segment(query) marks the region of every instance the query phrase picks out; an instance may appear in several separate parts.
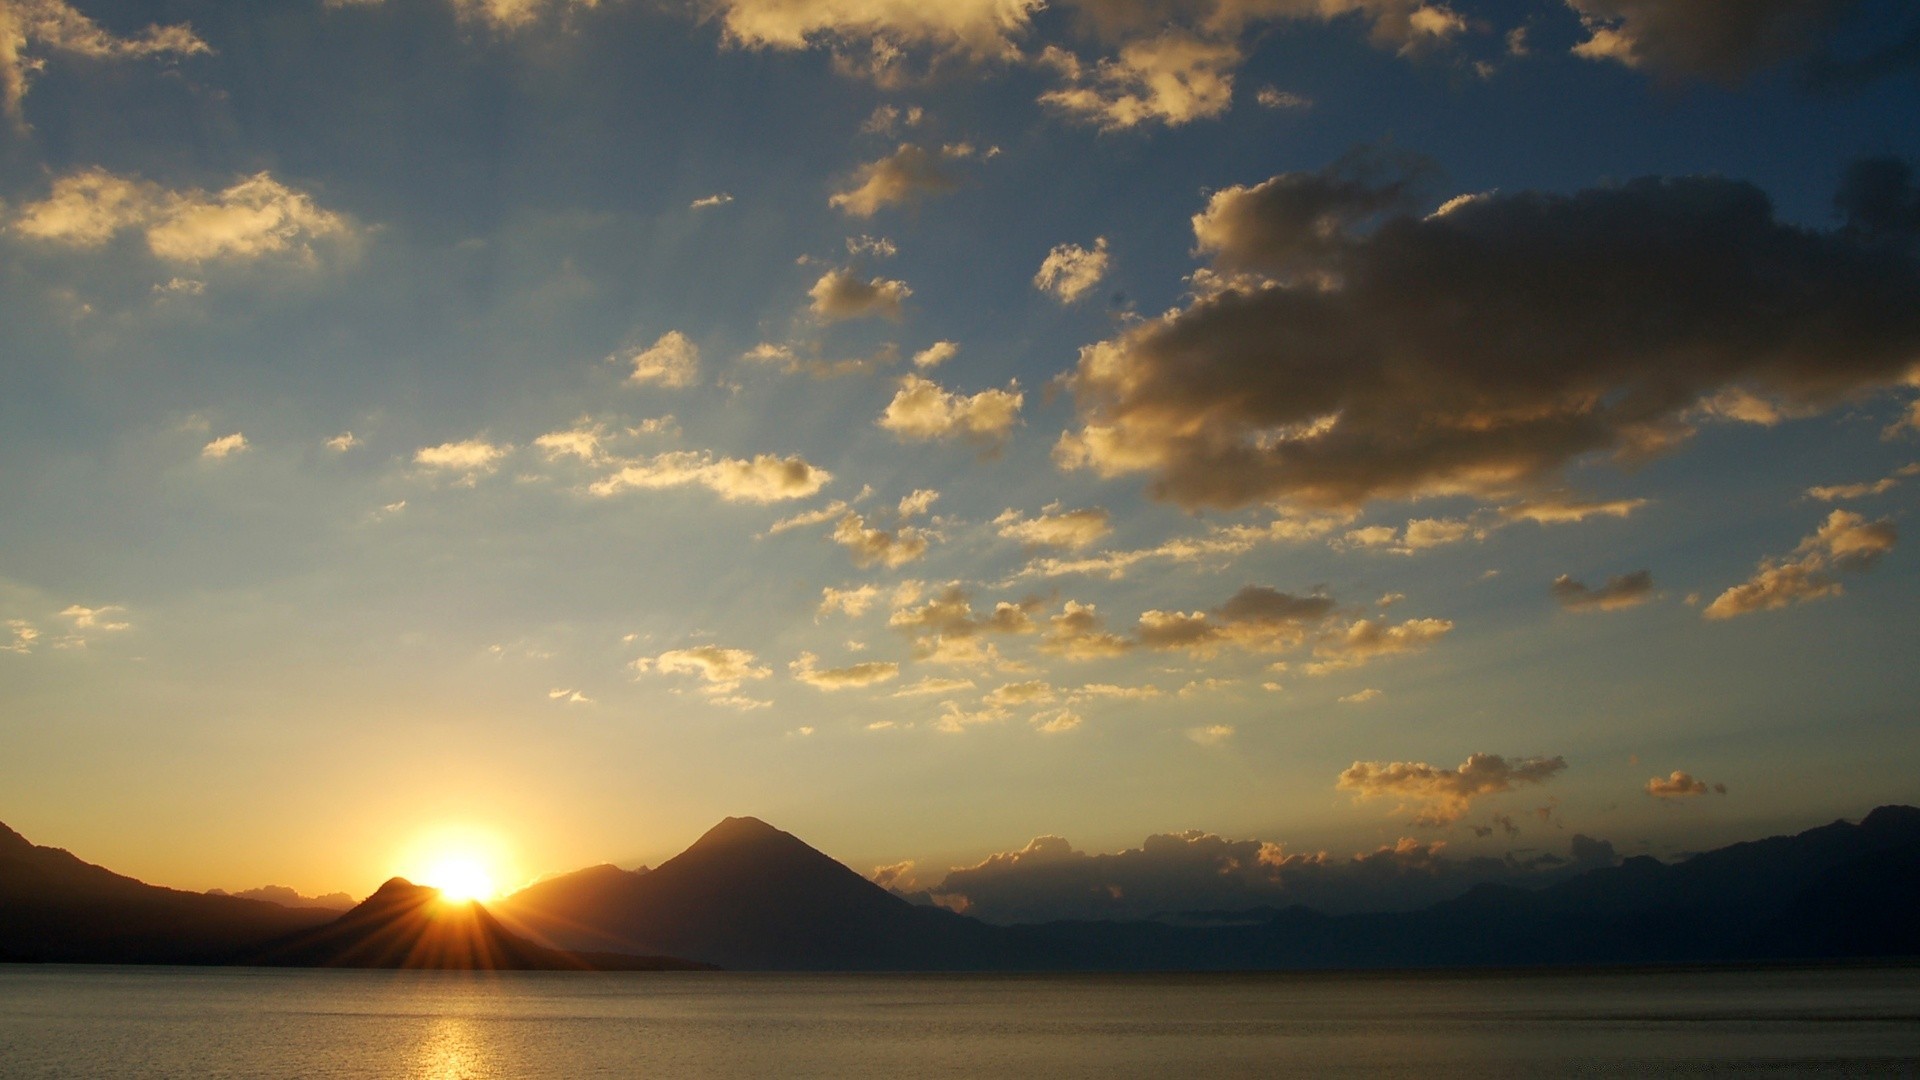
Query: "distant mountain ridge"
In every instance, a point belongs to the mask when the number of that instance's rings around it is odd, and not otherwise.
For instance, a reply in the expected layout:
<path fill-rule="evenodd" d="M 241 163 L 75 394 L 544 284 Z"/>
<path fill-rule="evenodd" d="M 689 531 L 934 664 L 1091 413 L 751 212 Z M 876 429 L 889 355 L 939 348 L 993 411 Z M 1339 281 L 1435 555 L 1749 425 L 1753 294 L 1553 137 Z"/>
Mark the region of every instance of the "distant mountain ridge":
<path fill-rule="evenodd" d="M 346 914 L 147 886 L 0 828 L 0 960 L 142 963 L 238 963 L 382 967 L 635 968 L 712 965 L 737 969 L 850 970 L 1177 970 L 1708 963 L 1920 957 L 1920 808 L 1888 805 L 1862 819 L 1724 847 L 1671 865 L 1640 856 L 1535 890 L 1492 884 L 1414 912 L 1330 916 L 1304 908 L 1204 913 L 1176 922 L 1059 922 L 1001 927 L 901 899 L 793 836 L 754 818 L 727 818 L 674 858 L 644 873 L 603 865 L 547 879 L 485 908 L 441 905 L 435 892 L 396 878 Z"/>

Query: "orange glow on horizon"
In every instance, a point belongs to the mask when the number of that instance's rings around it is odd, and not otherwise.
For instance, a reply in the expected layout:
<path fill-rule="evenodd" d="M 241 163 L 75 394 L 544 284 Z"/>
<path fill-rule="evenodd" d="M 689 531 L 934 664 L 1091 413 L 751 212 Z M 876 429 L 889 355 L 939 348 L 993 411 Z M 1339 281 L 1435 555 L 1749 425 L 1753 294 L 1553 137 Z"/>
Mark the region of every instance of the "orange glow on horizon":
<path fill-rule="evenodd" d="M 447 903 L 488 902 L 511 890 L 511 883 L 516 880 L 508 846 L 496 833 L 469 826 L 444 826 L 423 831 L 415 837 L 396 861 L 398 875 L 416 884 L 438 889 Z"/>

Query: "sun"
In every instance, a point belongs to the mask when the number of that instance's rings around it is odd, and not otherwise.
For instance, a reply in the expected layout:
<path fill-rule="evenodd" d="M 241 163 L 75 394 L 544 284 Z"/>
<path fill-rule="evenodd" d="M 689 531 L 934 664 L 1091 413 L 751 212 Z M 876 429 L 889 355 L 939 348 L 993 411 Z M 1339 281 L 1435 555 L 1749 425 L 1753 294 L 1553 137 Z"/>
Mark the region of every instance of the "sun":
<path fill-rule="evenodd" d="M 491 874 L 478 858 L 466 855 L 446 855 L 431 864 L 419 883 L 438 889 L 444 900 L 456 903 L 489 901 L 497 895 L 498 888 Z"/>

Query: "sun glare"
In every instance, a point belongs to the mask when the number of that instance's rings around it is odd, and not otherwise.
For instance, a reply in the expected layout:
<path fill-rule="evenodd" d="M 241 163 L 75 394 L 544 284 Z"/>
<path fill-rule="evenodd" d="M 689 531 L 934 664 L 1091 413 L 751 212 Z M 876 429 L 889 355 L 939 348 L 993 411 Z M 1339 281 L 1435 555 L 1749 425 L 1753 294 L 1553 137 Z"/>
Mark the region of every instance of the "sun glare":
<path fill-rule="evenodd" d="M 478 860 L 467 856 L 447 856 L 433 864 L 424 875 L 421 883 L 440 890 L 443 899 L 451 902 L 488 901 L 496 895 L 497 887 L 491 875 Z"/>

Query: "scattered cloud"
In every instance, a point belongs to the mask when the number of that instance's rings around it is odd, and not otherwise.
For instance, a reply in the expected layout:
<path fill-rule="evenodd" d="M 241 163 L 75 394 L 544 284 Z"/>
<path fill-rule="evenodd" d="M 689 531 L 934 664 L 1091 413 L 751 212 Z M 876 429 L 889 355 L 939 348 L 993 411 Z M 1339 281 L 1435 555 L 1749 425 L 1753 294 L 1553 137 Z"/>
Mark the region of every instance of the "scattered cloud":
<path fill-rule="evenodd" d="M 896 530 L 886 530 L 870 526 L 862 515 L 849 512 L 839 519 L 831 536 L 832 540 L 848 550 L 856 566 L 865 567 L 877 565 L 895 569 L 917 560 L 928 550 L 931 533 L 912 527 L 902 527 Z"/>
<path fill-rule="evenodd" d="M 695 199 L 690 205 L 690 209 L 697 210 L 720 207 L 733 202 L 734 198 L 731 194 L 724 192 L 720 192 Z"/>
<path fill-rule="evenodd" d="M 976 156 L 977 151 L 969 145 L 957 144 L 934 150 L 915 144 L 903 143 L 891 154 L 863 165 L 855 173 L 853 185 L 832 195 L 828 204 L 854 217 L 867 218 L 890 206 L 913 203 L 931 195 L 946 194 L 958 189 L 961 184 L 951 168 L 952 162 Z"/>
<path fill-rule="evenodd" d="M 1271 85 L 1259 87 L 1256 93 L 1256 103 L 1265 108 L 1277 110 L 1291 110 L 1304 111 L 1312 108 L 1314 100 L 1304 95 L 1281 90 Z"/>
<path fill-rule="evenodd" d="M 705 451 L 674 451 L 623 463 L 620 468 L 588 486 L 588 491 L 594 496 L 609 497 L 633 489 L 662 489 L 690 486 L 703 486 L 730 502 L 764 503 L 812 497 L 831 481 L 833 475 L 797 456 L 757 455 L 751 459 L 717 458 Z"/>
<path fill-rule="evenodd" d="M 755 655 L 748 650 L 710 645 L 701 645 L 683 649 L 670 650 L 653 657 L 642 657 L 632 662 L 631 667 L 638 673 L 656 672 L 665 675 L 684 674 L 696 676 L 704 685 L 705 691 L 718 702 L 736 707 L 747 704 L 751 700 L 732 696 L 744 682 L 766 679 L 773 673 L 768 667 L 757 665 Z"/>
<path fill-rule="evenodd" d="M 1711 793 L 1724 795 L 1728 792 L 1724 783 L 1709 784 L 1684 771 L 1674 770 L 1667 778 L 1655 777 L 1648 780 L 1644 789 L 1649 796 L 1668 799 L 1693 797 Z"/>
<path fill-rule="evenodd" d="M 818 279 L 808 294 L 813 299 L 809 309 L 824 323 L 875 316 L 897 321 L 901 318 L 903 302 L 913 294 L 905 282 L 878 277 L 863 279 L 854 269 L 832 269 Z"/>
<path fill-rule="evenodd" d="M 832 587 L 823 587 L 821 600 L 815 614 L 822 617 L 838 611 L 856 619 L 871 608 L 880 596 L 879 587 L 870 584 L 841 589 Z"/>
<path fill-rule="evenodd" d="M 628 381 L 635 384 L 680 388 L 691 386 L 698 382 L 699 348 L 679 330 L 663 333 L 651 346 L 636 352 L 627 359 L 630 370 Z"/>
<path fill-rule="evenodd" d="M 944 389 L 938 383 L 915 374 L 902 376 L 896 393 L 877 423 L 905 441 L 931 441 L 958 437 L 992 446 L 1003 443 L 1017 424 L 1024 397 L 1015 380 L 1005 389 L 988 389 L 969 396 Z"/>
<path fill-rule="evenodd" d="M 509 444 L 495 444 L 482 437 L 419 448 L 413 456 L 414 464 L 423 470 L 444 475 L 460 475 L 466 483 L 476 482 L 479 477 L 496 472 L 500 463 L 514 448 Z"/>
<path fill-rule="evenodd" d="M 1349 518 L 1336 516 L 1305 517 L 1283 516 L 1265 525 L 1214 526 L 1202 535 L 1175 538 L 1149 548 L 1101 552 L 1092 556 L 1047 557 L 1034 560 L 1014 576 L 1018 578 L 1087 574 L 1119 581 L 1141 564 L 1160 561 L 1193 566 L 1215 563 L 1223 565 L 1263 544 L 1321 539 L 1346 523 Z"/>
<path fill-rule="evenodd" d="M 200 455 L 204 460 L 220 460 L 244 452 L 251 448 L 249 443 L 242 432 L 235 432 L 210 441 L 202 447 Z"/>
<path fill-rule="evenodd" d="M 1034 518 L 1027 518 L 1017 510 L 1008 509 L 992 520 L 999 536 L 1033 546 L 1078 550 L 1096 543 L 1112 531 L 1110 513 L 1103 508 L 1094 507 L 1060 511 L 1059 504 L 1052 504 Z"/>
<path fill-rule="evenodd" d="M 1689 438 L 1696 403 L 1735 385 L 1805 413 L 1901 384 L 1920 343 L 1920 260 L 1867 242 L 1847 227 L 1820 234 L 1776 219 L 1767 196 L 1749 184 L 1714 177 L 1646 178 L 1567 195 L 1491 192 L 1437 217 L 1417 213 L 1427 165 L 1366 150 L 1315 173 L 1291 173 L 1215 193 L 1193 226 L 1218 285 L 1183 307 L 1084 348 L 1070 377 L 1081 423 L 1055 446 L 1058 464 L 1108 475 L 1151 473 L 1151 494 L 1190 508 L 1276 502 L 1351 509 L 1375 500 L 1463 494 L 1493 499 L 1550 490 L 1573 460 L 1601 455 L 1628 462 L 1673 449 Z"/>
<path fill-rule="evenodd" d="M 327 439 L 324 444 L 331 451 L 342 453 L 364 444 L 363 440 L 359 438 L 351 431 L 344 431 L 339 434 Z"/>
<path fill-rule="evenodd" d="M 1651 573 L 1645 569 L 1610 578 L 1604 585 L 1595 589 L 1562 573 L 1551 585 L 1552 594 L 1562 608 L 1571 611 L 1607 611 L 1620 610 L 1640 605 L 1652 599 L 1654 585 Z"/>
<path fill-rule="evenodd" d="M 596 704 L 595 700 L 581 692 L 570 688 L 556 688 L 548 691 L 547 697 L 551 701 L 566 705 L 591 705 Z"/>
<path fill-rule="evenodd" d="M 1417 762 L 1355 762 L 1338 776 L 1337 789 L 1353 792 L 1361 801 L 1389 796 L 1420 808 L 1415 824 L 1450 825 L 1466 815 L 1476 800 L 1510 791 L 1518 786 L 1543 784 L 1568 767 L 1563 757 L 1539 757 L 1509 760 L 1498 754 L 1474 753 L 1457 768 L 1448 769 Z"/>
<path fill-rule="evenodd" d="M 953 358 L 960 351 L 957 343 L 950 341 L 939 341 L 914 354 L 911 361 L 914 367 L 921 370 L 929 370 Z"/>
<path fill-rule="evenodd" d="M 196 35 L 189 24 L 151 25 L 139 36 L 120 37 L 104 29 L 65 0 L 0 0 L 0 109 L 16 127 L 25 127 L 21 105 L 33 78 L 46 64 L 45 54 L 52 53 L 93 61 L 140 59 L 165 56 L 181 57 L 212 53 L 211 47 Z"/>
<path fill-rule="evenodd" d="M 168 262 L 245 261 L 279 254 L 311 262 L 316 240 L 351 241 L 359 233 L 343 216 L 320 208 L 310 195 L 284 185 L 265 171 L 243 179 L 216 193 L 195 189 L 169 191 L 153 183 L 90 167 L 55 179 L 47 199 L 23 205 L 9 226 L 14 233 L 39 241 L 82 249 L 100 248 L 127 230 L 140 232 L 151 255 Z"/>
<path fill-rule="evenodd" d="M 1221 745 L 1235 735 L 1235 727 L 1223 723 L 1189 728 L 1185 733 L 1188 738 L 1200 745 L 1209 747 Z"/>
<path fill-rule="evenodd" d="M 1041 54 L 1040 63 L 1053 69 L 1064 85 L 1039 96 L 1040 103 L 1071 119 L 1114 132 L 1153 123 L 1174 127 L 1198 120 L 1217 118 L 1232 106 L 1234 71 L 1244 59 L 1239 45 L 1173 29 L 1156 37 L 1138 39 L 1121 47 L 1116 56 L 1089 65 L 1064 49 L 1051 45 Z"/>
<path fill-rule="evenodd" d="M 823 669 L 817 667 L 817 658 L 812 652 L 802 652 L 796 660 L 789 663 L 789 669 L 795 679 L 823 691 L 832 691 L 873 686 L 897 678 L 900 672 L 899 663 L 877 661 L 860 663 L 844 667 Z"/>
<path fill-rule="evenodd" d="M 903 687 L 891 694 L 896 698 L 944 695 L 975 688 L 974 680 L 944 677 L 926 676 L 916 682 Z"/>
<path fill-rule="evenodd" d="M 1423 651 L 1453 629 L 1452 621 L 1435 618 L 1419 618 L 1392 625 L 1384 620 L 1360 619 L 1322 638 L 1312 650 L 1316 660 L 1304 668 L 1309 675 L 1319 675 L 1360 666 L 1377 659 Z"/>
<path fill-rule="evenodd" d="M 1589 60 L 1613 62 L 1647 70 L 1668 80 L 1691 76 L 1733 85 L 1770 66 L 1815 54 L 1856 4 L 1849 0 L 1765 0 L 1725 5 L 1667 3 L 1662 0 L 1567 0 L 1580 17 L 1589 36 L 1572 48 L 1573 54 Z"/>
<path fill-rule="evenodd" d="M 1859 514 L 1835 509 L 1814 534 L 1803 539 L 1789 557 L 1763 559 L 1756 573 L 1747 581 L 1724 591 L 1702 612 L 1707 619 L 1723 619 L 1843 594 L 1844 588 L 1833 571 L 1864 571 L 1875 565 L 1897 542 L 1897 531 L 1891 519 L 1869 522 Z"/>
<path fill-rule="evenodd" d="M 1341 703 L 1350 704 L 1365 704 L 1379 699 L 1384 696 L 1384 692 L 1376 688 L 1368 688 L 1343 696 L 1338 699 Z"/>
<path fill-rule="evenodd" d="M 1110 262 L 1106 238 L 1098 236 L 1092 249 L 1069 243 L 1053 247 L 1034 276 L 1033 283 L 1038 290 L 1050 293 L 1062 304 L 1073 304 L 1094 289 L 1106 275 Z"/>

